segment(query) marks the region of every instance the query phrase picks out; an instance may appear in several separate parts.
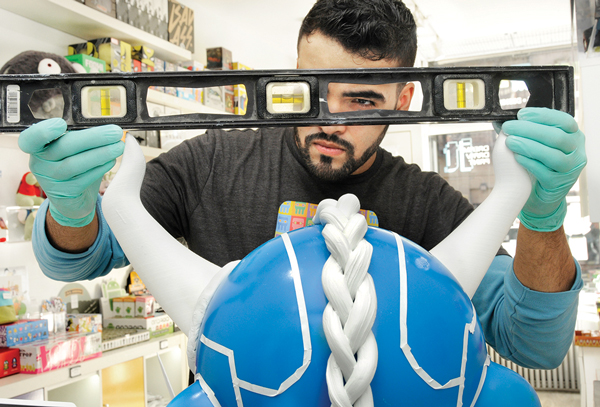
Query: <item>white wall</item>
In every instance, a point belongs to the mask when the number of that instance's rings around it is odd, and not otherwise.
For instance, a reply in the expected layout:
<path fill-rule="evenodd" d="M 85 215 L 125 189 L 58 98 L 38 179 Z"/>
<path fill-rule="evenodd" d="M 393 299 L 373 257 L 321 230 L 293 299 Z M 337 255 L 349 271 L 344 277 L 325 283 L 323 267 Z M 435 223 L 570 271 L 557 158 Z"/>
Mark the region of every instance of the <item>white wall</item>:
<path fill-rule="evenodd" d="M 296 65 L 296 49 L 297 37 L 301 22 L 297 15 L 304 16 L 314 4 L 314 0 L 296 0 L 292 1 L 270 0 L 261 0 L 259 7 L 254 1 L 224 0 L 180 0 L 181 3 L 193 9 L 195 13 L 195 59 L 206 64 L 205 48 L 222 47 L 232 51 L 233 62 L 239 62 L 255 69 L 294 69 Z M 260 7 L 261 13 L 256 13 L 256 8 Z M 249 19 L 249 15 L 256 18 Z"/>
<path fill-rule="evenodd" d="M 75 43 L 82 42 L 82 39 L 45 26 L 0 8 L 0 68 L 11 58 L 24 51 L 30 50 L 34 50 L 55 53 L 61 55 L 67 55 L 67 45 Z"/>

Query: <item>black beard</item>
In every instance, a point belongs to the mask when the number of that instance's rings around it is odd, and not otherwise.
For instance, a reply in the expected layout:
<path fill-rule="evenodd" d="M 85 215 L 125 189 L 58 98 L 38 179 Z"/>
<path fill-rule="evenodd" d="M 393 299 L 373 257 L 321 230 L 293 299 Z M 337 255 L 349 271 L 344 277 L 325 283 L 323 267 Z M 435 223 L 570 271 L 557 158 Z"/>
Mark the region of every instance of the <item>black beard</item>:
<path fill-rule="evenodd" d="M 384 137 L 388 127 L 387 125 L 378 138 L 364 153 L 359 159 L 354 158 L 354 146 L 350 143 L 334 134 L 329 134 L 322 132 L 308 135 L 305 139 L 304 145 L 301 144 L 297 129 L 294 130 L 294 138 L 301 157 L 310 174 L 325 181 L 335 182 L 345 179 L 357 170 L 363 165 L 376 153 L 377 149 Z M 339 169 L 332 168 L 332 162 L 333 158 L 329 156 L 321 155 L 318 163 L 314 163 L 310 158 L 309 145 L 315 140 L 322 140 L 338 144 L 346 150 L 348 158 Z"/>

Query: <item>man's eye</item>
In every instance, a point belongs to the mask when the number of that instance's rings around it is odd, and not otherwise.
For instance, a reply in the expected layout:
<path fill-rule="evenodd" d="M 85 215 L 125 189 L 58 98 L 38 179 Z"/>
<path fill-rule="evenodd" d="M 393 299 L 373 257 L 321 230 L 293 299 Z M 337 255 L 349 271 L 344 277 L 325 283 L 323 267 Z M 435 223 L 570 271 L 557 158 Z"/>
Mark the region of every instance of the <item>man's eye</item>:
<path fill-rule="evenodd" d="M 365 99 L 354 99 L 353 98 L 352 103 L 358 105 L 362 107 L 375 107 L 375 103 L 371 100 Z"/>

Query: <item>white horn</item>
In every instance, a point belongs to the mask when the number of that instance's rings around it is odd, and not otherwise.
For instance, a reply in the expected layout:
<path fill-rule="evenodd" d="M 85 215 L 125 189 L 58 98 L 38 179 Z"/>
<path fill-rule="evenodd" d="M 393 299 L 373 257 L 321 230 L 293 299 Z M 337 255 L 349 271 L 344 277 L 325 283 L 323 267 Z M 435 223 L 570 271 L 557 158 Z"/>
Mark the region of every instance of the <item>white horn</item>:
<path fill-rule="evenodd" d="M 444 240 L 431 250 L 432 254 L 448 268 L 459 282 L 471 299 L 479 285 L 515 219 L 526 202 L 531 192 L 531 180 L 526 170 L 516 162 L 514 155 L 505 145 L 506 136 L 502 131 L 497 138 L 492 157 L 496 183 L 491 193 L 483 203 L 456 229 Z"/>
<path fill-rule="evenodd" d="M 122 162 L 117 174 L 104 195 L 102 202 L 102 209 L 104 216 L 129 260 L 142 279 L 144 283 L 166 312 L 185 333 L 189 332 L 192 322 L 192 314 L 198 298 L 204 289 L 221 268 L 207 261 L 186 248 L 161 227 L 142 205 L 139 194 L 145 171 L 145 159 L 139 145 L 133 137 L 128 134 Z"/>

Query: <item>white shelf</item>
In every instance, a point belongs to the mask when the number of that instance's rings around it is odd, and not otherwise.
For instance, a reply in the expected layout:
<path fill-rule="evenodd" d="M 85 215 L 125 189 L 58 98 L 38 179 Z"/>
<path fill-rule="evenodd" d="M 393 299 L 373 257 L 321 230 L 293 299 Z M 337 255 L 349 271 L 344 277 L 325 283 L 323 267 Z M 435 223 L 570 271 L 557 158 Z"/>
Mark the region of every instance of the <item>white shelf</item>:
<path fill-rule="evenodd" d="M 74 0 L 0 0 L 0 8 L 1 8 L 58 30 L 86 40 L 105 37 L 112 37 L 120 39 L 135 45 L 146 45 L 153 49 L 158 58 L 172 62 L 192 60 L 192 53 L 169 42 L 148 33 Z"/>
<path fill-rule="evenodd" d="M 182 356 L 181 372 L 183 383 L 187 384 L 187 360 L 185 355 L 187 339 L 183 332 L 178 332 L 114 350 L 103 352 L 101 357 L 93 359 L 71 366 L 39 374 L 18 374 L 2 378 L 0 382 L 0 398 L 12 398 L 41 388 L 52 389 L 73 383 L 95 374 L 105 368 L 142 357 L 151 357 L 161 353 L 167 352 L 174 348 L 180 347 Z M 81 376 L 70 378 L 70 369 L 75 366 L 81 366 Z M 165 342 L 169 344 L 164 346 Z M 176 393 L 182 390 L 178 389 Z"/>

